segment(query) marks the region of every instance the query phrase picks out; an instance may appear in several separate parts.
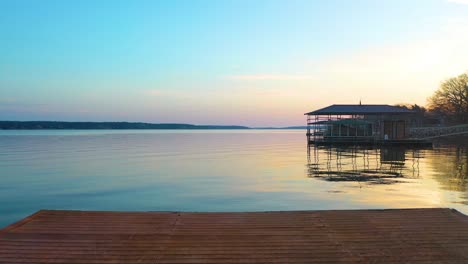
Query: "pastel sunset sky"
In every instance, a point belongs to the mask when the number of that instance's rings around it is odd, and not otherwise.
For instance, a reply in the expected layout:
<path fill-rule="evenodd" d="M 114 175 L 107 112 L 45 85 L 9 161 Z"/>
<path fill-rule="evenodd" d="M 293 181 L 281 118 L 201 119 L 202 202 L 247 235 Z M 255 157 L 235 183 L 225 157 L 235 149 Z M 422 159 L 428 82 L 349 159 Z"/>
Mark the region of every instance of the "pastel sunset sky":
<path fill-rule="evenodd" d="M 383 103 L 387 104 L 412 103 L 423 105 L 444 79 L 458 75 L 468 70 L 468 0 L 390 0 L 278 1 L 242 0 L 126 1 L 0 0 L 0 120 L 117 121 L 136 121 L 160 123 L 227 124 L 255 126 L 284 126 L 305 124 L 303 113 L 335 103 Z"/>

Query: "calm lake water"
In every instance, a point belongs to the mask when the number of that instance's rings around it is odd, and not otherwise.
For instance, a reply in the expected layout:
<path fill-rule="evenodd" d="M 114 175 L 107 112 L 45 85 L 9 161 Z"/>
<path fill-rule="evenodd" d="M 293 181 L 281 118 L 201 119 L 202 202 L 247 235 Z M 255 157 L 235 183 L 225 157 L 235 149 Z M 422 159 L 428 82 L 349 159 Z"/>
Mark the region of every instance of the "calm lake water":
<path fill-rule="evenodd" d="M 41 209 L 112 210 L 147 211 L 159 210 L 168 211 L 247 211 L 388 208 L 431 207 L 452 207 L 468 215 L 468 162 L 467 145 L 459 147 L 439 142 L 433 149 L 418 149 L 308 148 L 304 130 L 255 130 L 163 131 L 148 130 L 102 131 L 0 131 L 0 228 Z"/>

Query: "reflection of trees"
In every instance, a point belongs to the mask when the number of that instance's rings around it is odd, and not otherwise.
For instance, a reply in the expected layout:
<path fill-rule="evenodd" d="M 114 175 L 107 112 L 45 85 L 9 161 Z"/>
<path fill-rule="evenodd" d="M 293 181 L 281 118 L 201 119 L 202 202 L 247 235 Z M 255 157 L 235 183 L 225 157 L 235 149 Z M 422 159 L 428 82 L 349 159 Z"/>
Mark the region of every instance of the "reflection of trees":
<path fill-rule="evenodd" d="M 311 145 L 308 150 L 308 163 L 307 168 L 309 177 L 319 178 L 328 181 L 335 181 L 342 182 L 346 181 L 359 182 L 365 182 L 373 184 L 390 184 L 399 182 L 398 178 L 419 177 L 419 162 L 420 154 L 418 150 L 413 150 L 409 151 L 401 148 L 387 148 L 381 149 L 353 147 L 342 148 L 334 147 L 319 147 Z M 406 155 L 408 151 L 410 155 L 411 168 L 405 168 Z"/>
<path fill-rule="evenodd" d="M 458 191 L 464 192 L 468 191 L 468 147 L 454 147 L 452 148 L 441 148 L 436 151 L 434 155 L 427 157 L 429 160 L 429 164 L 433 167 L 436 172 L 434 177 L 441 185 L 441 187 L 447 190 Z"/>

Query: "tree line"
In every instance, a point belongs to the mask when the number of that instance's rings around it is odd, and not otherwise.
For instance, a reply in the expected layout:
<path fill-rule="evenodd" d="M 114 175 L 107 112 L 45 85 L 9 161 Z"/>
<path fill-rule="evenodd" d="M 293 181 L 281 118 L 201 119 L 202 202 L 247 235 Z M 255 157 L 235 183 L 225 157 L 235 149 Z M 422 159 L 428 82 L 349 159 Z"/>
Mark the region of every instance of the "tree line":
<path fill-rule="evenodd" d="M 0 129 L 248 129 L 248 127 L 242 126 L 233 126 L 211 125 L 176 124 L 156 124 L 152 123 L 130 122 L 72 122 L 50 121 L 0 121 Z"/>
<path fill-rule="evenodd" d="M 412 110 L 423 119 L 425 124 L 444 124 L 449 125 L 460 124 L 464 124 L 468 123 L 468 73 L 464 73 L 458 76 L 450 78 L 442 82 L 440 86 L 428 100 L 428 103 L 426 107 L 415 104 L 412 105 L 408 104 L 399 104 L 398 106 Z"/>

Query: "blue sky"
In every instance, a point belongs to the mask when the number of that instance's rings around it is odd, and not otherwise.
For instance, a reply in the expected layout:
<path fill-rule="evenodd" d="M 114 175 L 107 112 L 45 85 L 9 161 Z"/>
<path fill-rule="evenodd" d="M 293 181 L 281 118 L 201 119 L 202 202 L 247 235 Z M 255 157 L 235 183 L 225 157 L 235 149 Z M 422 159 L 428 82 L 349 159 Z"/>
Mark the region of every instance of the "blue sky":
<path fill-rule="evenodd" d="M 303 113 L 333 103 L 356 103 L 361 99 L 366 103 L 413 103 L 424 104 L 443 79 L 462 73 L 468 69 L 468 36 L 468 2 L 463 0 L 381 1 L 86 1 L 14 1 L 0 0 L 0 59 L 0 120 L 133 121 L 158 122 L 178 122 L 202 124 L 279 125 L 296 125 L 304 123 Z"/>

